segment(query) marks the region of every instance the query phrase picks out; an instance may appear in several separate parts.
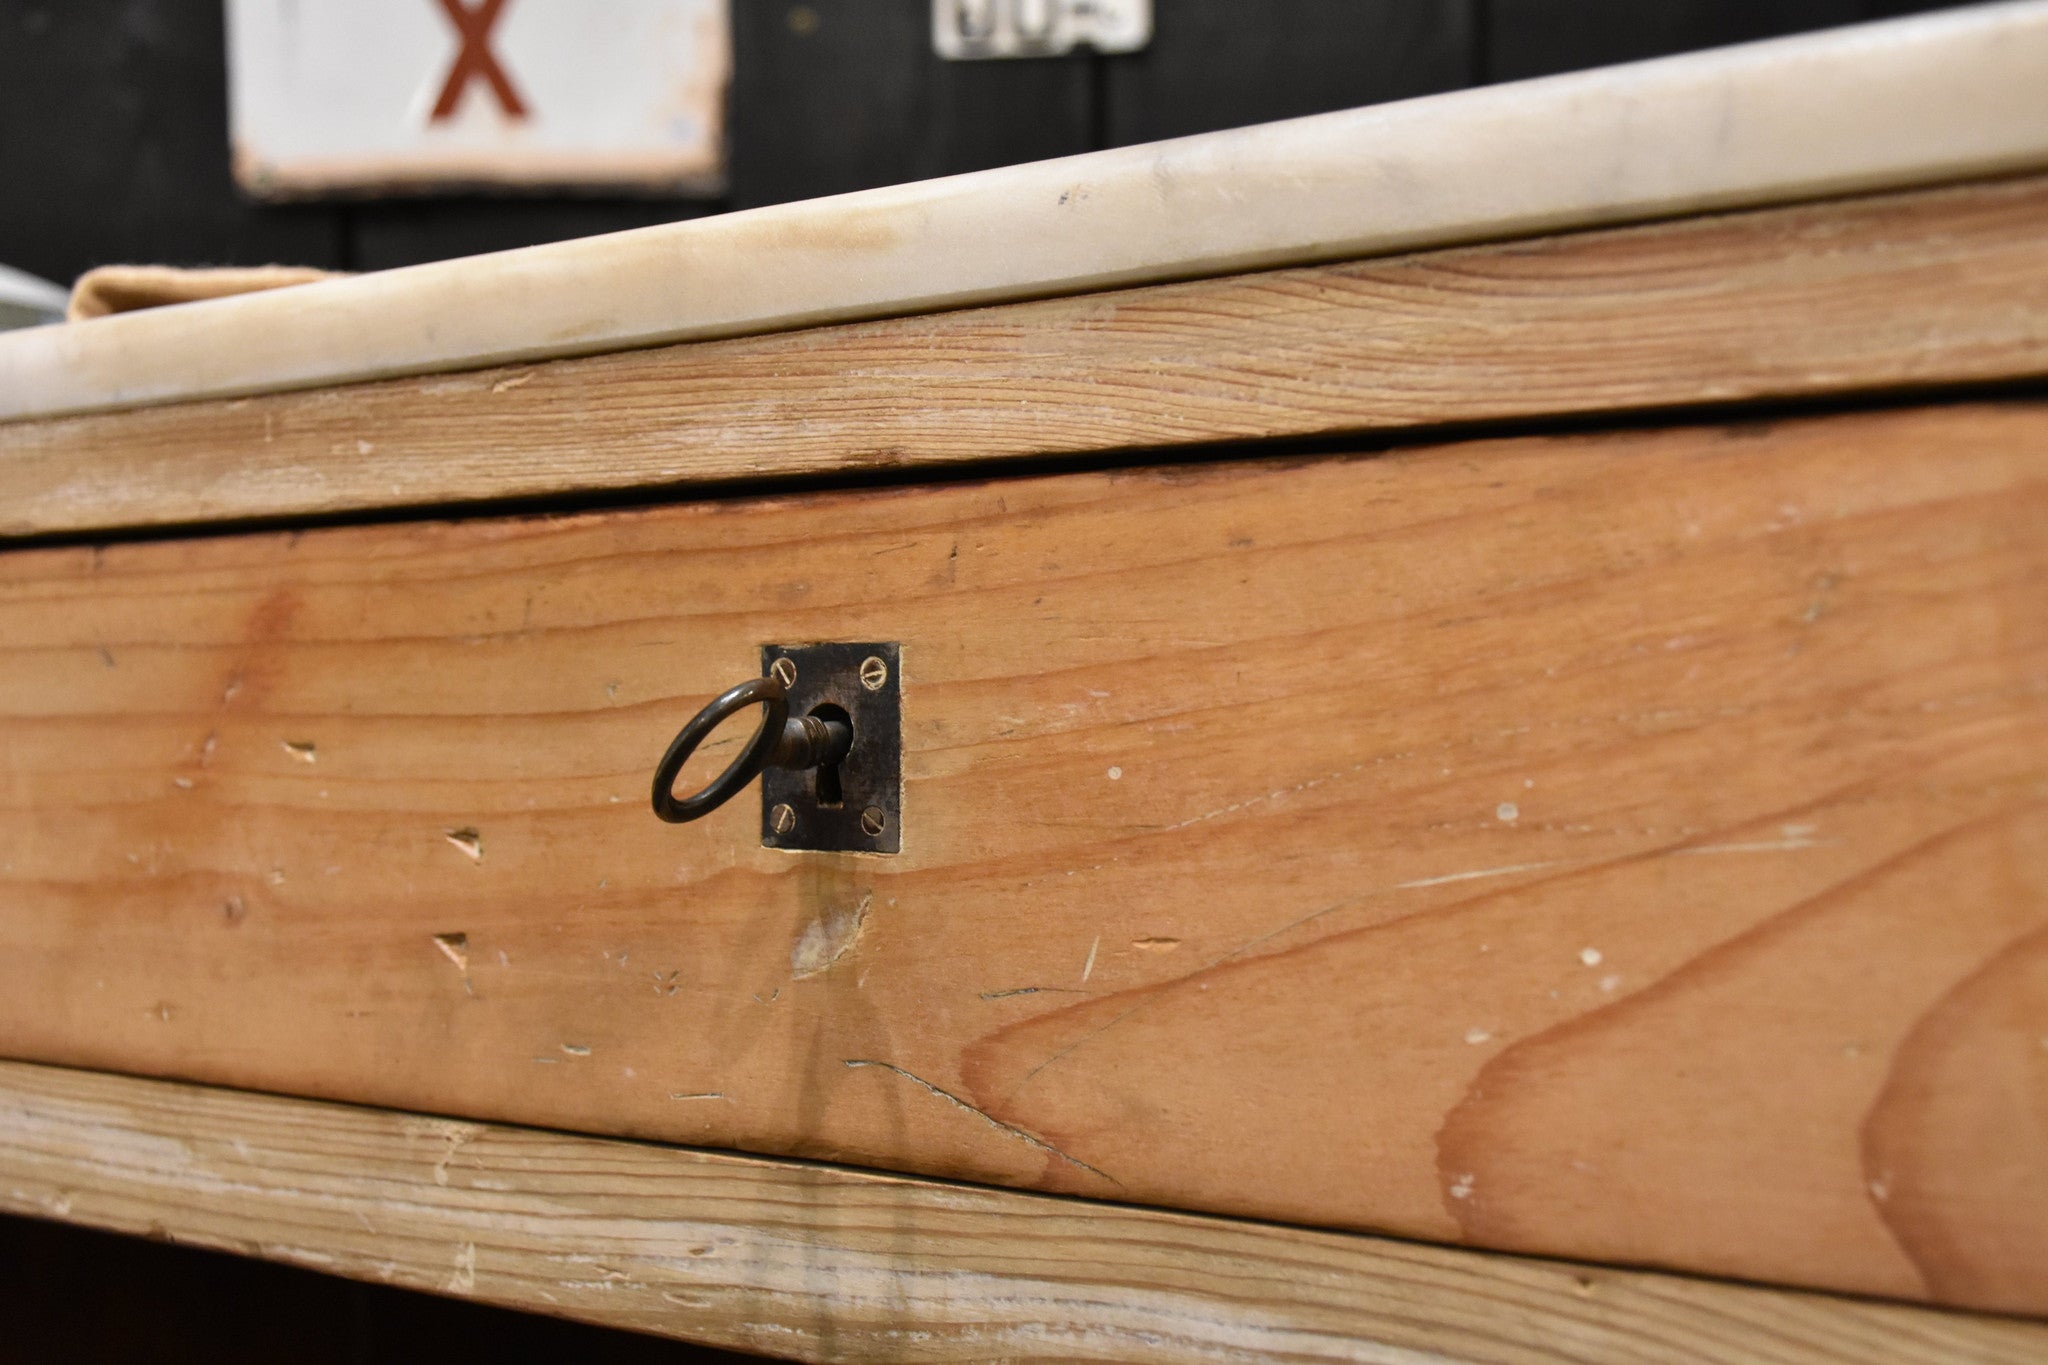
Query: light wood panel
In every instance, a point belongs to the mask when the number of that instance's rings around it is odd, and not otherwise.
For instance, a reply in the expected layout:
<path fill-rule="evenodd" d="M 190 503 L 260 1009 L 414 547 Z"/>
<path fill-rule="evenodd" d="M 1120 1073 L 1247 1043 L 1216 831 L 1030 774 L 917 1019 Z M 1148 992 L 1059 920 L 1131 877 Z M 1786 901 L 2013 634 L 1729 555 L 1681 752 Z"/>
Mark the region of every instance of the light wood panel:
<path fill-rule="evenodd" d="M 562 1127 L 839 1159 L 1006 1184 L 1976 1306 L 2048 1311 L 2048 988 L 2048 737 L 2048 406 L 2016 402 L 1705 428 L 1476 442 L 1369 458 L 1146 471 L 676 506 L 647 512 L 24 551 L 0 559 L 0 1038 L 15 1056 Z M 706 698 L 754 670 L 762 641 L 899 639 L 905 680 L 905 853 L 893 858 L 763 850 L 751 800 L 677 828 L 646 811 L 648 776 L 669 735 Z"/>
<path fill-rule="evenodd" d="M 0 1062 L 0 1209 L 268 1258 L 322 1271 L 652 1333 L 812 1361 L 1121 1360 L 1599 1362 L 1737 1361 L 1795 1365 L 2039 1360 L 2048 1349 L 2048 1325 L 965 1187 L 826 1167 L 668 1148 Z"/>
<path fill-rule="evenodd" d="M 19 535 L 347 511 L 1174 446 L 1985 381 L 2048 373 L 2048 180 L 2033 179 L 922 317 L 239 401 L 186 404 L 111 416 L 0 425 L 0 533 Z"/>

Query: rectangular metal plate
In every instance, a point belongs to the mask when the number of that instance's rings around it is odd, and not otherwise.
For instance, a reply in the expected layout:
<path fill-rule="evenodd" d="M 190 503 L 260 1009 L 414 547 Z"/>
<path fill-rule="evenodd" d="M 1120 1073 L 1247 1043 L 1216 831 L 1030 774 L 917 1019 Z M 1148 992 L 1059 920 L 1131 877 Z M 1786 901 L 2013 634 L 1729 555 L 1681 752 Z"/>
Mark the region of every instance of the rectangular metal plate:
<path fill-rule="evenodd" d="M 792 850 L 851 851 L 891 854 L 901 851 L 902 742 L 900 648 L 896 643 L 825 643 L 762 646 L 762 668 L 765 675 L 784 661 L 790 718 L 802 717 L 824 706 L 843 710 L 853 730 L 852 750 L 837 770 L 839 800 L 831 802 L 830 777 L 817 770 L 793 771 L 770 768 L 762 776 L 762 841 L 765 846 Z M 794 816 L 793 825 L 778 833 L 776 809 L 786 805 Z"/>

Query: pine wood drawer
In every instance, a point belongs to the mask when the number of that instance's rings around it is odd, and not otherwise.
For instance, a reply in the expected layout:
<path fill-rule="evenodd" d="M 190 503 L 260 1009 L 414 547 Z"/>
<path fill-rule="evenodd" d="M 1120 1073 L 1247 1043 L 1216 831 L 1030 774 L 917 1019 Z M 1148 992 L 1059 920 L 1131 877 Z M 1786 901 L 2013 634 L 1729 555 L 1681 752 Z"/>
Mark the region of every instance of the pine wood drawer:
<path fill-rule="evenodd" d="M 1785 420 L 1466 442 L 1400 452 L 719 500 L 555 518 L 488 518 L 16 551 L 0 556 L 1 1032 L 14 1056 L 444 1113 L 875 1165 L 1097 1196 L 2020 1311 L 2048 1310 L 2048 744 L 2047 405 L 2019 399 Z M 903 852 L 887 858 L 764 849 L 751 796 L 691 826 L 663 826 L 647 811 L 647 779 L 667 737 L 707 697 L 755 668 L 761 643 L 813 639 L 901 641 L 905 715 Z"/>

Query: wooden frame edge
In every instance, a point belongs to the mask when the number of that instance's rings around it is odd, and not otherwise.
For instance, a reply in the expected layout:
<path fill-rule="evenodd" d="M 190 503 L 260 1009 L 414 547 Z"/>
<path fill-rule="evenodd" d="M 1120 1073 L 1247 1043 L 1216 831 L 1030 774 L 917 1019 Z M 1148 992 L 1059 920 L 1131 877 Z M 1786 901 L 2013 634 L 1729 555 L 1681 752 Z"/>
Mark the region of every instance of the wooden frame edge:
<path fill-rule="evenodd" d="M 14 1062 L 0 1062 L 0 1210 L 237 1252 L 323 1271 L 687 1340 L 818 1361 L 957 1361 L 993 1359 L 1614 1361 L 1771 1359 L 1785 1362 L 2039 1359 L 2048 1346 L 2048 1324 L 970 1187 L 870 1172 L 415 1115 Z"/>
<path fill-rule="evenodd" d="M 2048 175 L 968 310 L 344 387 L 0 424 L 0 539 L 670 492 L 741 483 L 983 466 L 1031 458 L 1102 457 L 1423 430 L 2024 381 L 2048 372 Z"/>

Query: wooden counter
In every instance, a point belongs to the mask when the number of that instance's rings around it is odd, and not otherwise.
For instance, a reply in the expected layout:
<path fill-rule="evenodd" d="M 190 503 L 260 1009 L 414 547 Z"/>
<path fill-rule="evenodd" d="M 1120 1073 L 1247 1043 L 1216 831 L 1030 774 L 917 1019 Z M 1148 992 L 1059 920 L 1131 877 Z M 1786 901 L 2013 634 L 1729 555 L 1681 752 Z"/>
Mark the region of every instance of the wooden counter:
<path fill-rule="evenodd" d="M 1822 1291 L 2026 1317 L 2048 1302 L 2048 179 L 2048 4 L 2015 4 L 1437 100 L 636 236 L 70 324 L 0 342 L 0 777 L 0 1194 L 6 1206 L 708 1341 L 824 1358 L 1570 1357 L 2026 1358 L 2038 1324 L 1828 1298 Z M 646 791 L 663 744 L 709 696 L 760 671 L 762 646 L 821 639 L 901 646 L 901 853 L 802 853 L 766 845 L 752 792 L 697 824 L 657 822 Z M 1672 171 L 1663 199 L 1616 191 L 1618 169 L 1524 217 L 1450 192 L 1514 149 L 1479 136 L 1515 109 Z M 1055 184 L 1092 185 L 1124 216 L 1081 220 L 999 272 L 848 302 L 890 275 L 844 238 L 851 222 L 920 224 L 870 245 L 906 279 L 970 270 L 962 233 Z M 1144 216 L 1232 198 L 1258 157 L 1289 155 L 1349 225 L 1224 211 L 1176 236 Z M 1386 168 L 1456 145 L 1428 229 L 1382 223 Z M 518 330 L 633 296 L 636 322 L 543 345 Z M 710 312 L 694 271 L 744 247 L 759 276 Z M 472 294 L 496 299 L 420 350 L 421 320 Z M 1727 113 L 1726 157 L 1700 150 L 1691 99 Z M 1113 226 L 1157 235 L 1154 268 L 1125 267 Z M 1912 139 L 1867 120 L 1917 93 Z M 1648 106 L 1679 111 L 1630 140 L 1614 120 Z"/>

